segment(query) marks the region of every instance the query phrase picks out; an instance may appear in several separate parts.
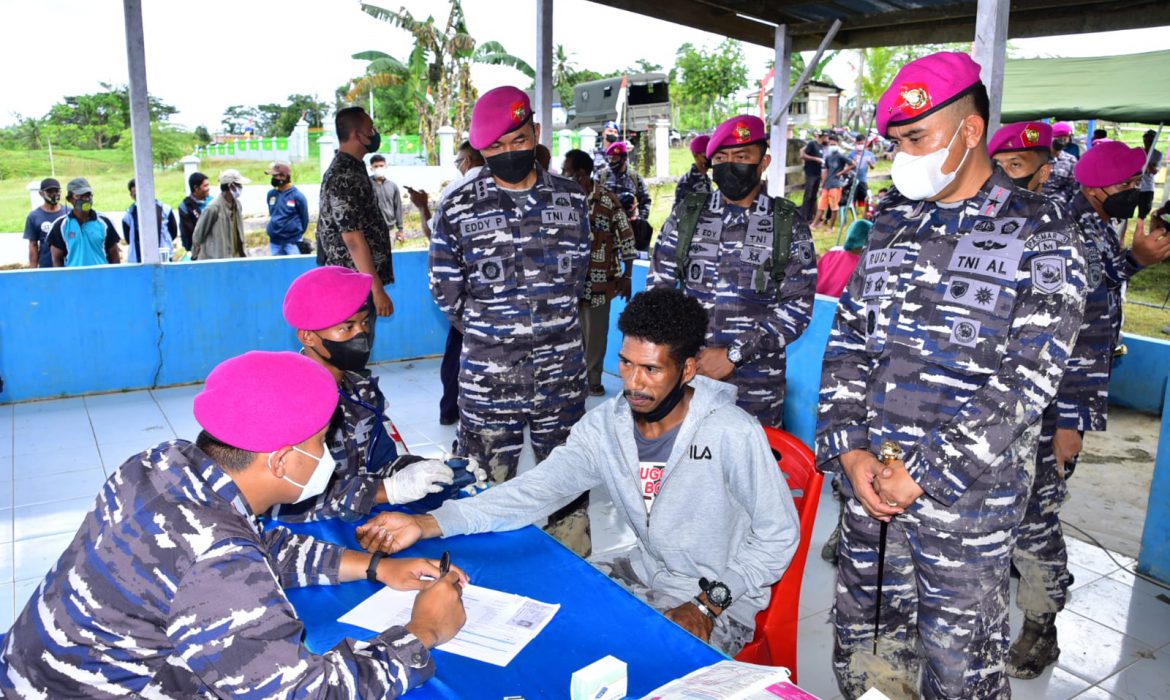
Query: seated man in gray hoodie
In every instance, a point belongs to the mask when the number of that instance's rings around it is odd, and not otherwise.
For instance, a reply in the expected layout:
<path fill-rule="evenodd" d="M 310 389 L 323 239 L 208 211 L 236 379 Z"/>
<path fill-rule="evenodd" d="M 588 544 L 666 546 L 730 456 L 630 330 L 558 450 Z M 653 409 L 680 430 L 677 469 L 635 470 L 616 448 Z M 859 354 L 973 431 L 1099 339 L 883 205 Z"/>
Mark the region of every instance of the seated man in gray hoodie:
<path fill-rule="evenodd" d="M 799 523 L 791 497 L 758 421 L 737 406 L 735 386 L 696 375 L 698 353 L 706 335 L 707 313 L 699 303 L 676 289 L 642 291 L 629 304 L 617 322 L 623 336 L 619 362 L 625 391 L 587 413 L 573 428 L 566 443 L 533 469 L 472 498 L 450 501 L 429 515 L 382 513 L 356 529 L 362 547 L 396 553 L 421 539 L 515 529 L 542 519 L 580 494 L 604 483 L 637 540 L 631 548 L 593 557 L 593 563 L 628 590 L 701 639 L 732 656 L 753 637 L 756 614 L 770 602 L 769 587 L 778 580 L 789 563 L 799 541 Z"/>

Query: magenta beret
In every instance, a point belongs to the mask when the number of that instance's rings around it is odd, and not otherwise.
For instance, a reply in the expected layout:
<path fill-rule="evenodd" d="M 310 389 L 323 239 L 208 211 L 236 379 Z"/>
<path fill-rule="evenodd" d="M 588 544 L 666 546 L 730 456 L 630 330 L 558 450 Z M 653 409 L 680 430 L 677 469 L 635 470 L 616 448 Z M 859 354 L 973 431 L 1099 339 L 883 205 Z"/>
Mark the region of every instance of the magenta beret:
<path fill-rule="evenodd" d="M 323 266 L 312 269 L 296 278 L 289 287 L 283 302 L 283 315 L 289 325 L 298 330 L 321 330 L 342 323 L 359 310 L 365 303 L 371 291 L 373 278 L 369 275 L 338 266 Z"/>
<path fill-rule="evenodd" d="M 909 62 L 900 69 L 891 84 L 879 99 L 876 110 L 876 124 L 879 134 L 887 135 L 888 126 L 907 124 L 923 118 L 946 106 L 965 94 L 974 86 L 980 84 L 980 67 L 968 54 L 957 52 L 939 52 Z"/>
<path fill-rule="evenodd" d="M 695 137 L 690 144 L 690 151 L 694 154 L 698 154 L 705 155 L 707 146 L 708 146 L 711 137 L 705 134 Z"/>
<path fill-rule="evenodd" d="M 716 128 L 707 143 L 705 155 L 710 158 L 719 150 L 753 144 L 766 142 L 767 135 L 764 123 L 760 118 L 751 115 L 741 114 L 725 121 Z"/>
<path fill-rule="evenodd" d="M 338 402 L 337 384 L 329 371 L 314 361 L 297 353 L 253 351 L 221 362 L 208 376 L 204 388 L 194 399 L 194 416 L 202 428 L 219 441 L 242 450 L 259 453 L 270 452 L 282 447 L 300 444 L 324 428 L 331 418 Z"/>
<path fill-rule="evenodd" d="M 1054 138 L 1058 138 L 1072 135 L 1074 131 L 1073 125 L 1069 122 L 1065 121 L 1066 122 L 1057 122 L 1052 127 Z"/>
<path fill-rule="evenodd" d="M 1046 152 L 1050 152 L 1053 138 L 1053 128 L 1044 122 L 1036 121 L 1029 121 L 1005 125 L 995 132 L 988 142 L 988 151 L 990 155 L 1001 153 L 1033 150 Z"/>
<path fill-rule="evenodd" d="M 509 86 L 500 86 L 481 95 L 474 105 L 471 120 L 469 140 L 473 148 L 483 150 L 496 141 L 502 136 L 523 126 L 532 116 L 531 104 L 527 94 L 515 87 Z"/>
<path fill-rule="evenodd" d="M 1093 143 L 1092 147 L 1085 151 L 1075 166 L 1074 173 L 1077 182 L 1085 187 L 1107 187 L 1119 184 L 1140 173 L 1145 163 L 1146 155 L 1141 148 L 1128 146 L 1121 141 L 1099 140 Z"/>
<path fill-rule="evenodd" d="M 605 152 L 606 156 L 615 155 L 624 155 L 629 153 L 629 145 L 624 141 L 617 141 L 606 147 Z"/>

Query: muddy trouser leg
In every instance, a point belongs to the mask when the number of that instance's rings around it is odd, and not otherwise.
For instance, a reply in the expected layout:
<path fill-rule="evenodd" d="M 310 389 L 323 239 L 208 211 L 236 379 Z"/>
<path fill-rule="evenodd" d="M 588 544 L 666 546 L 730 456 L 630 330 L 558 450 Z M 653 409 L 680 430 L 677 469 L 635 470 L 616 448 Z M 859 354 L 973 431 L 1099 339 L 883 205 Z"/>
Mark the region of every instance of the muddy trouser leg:
<path fill-rule="evenodd" d="M 725 380 L 738 388 L 737 405 L 758 419 L 763 426 L 781 428 L 783 421 L 783 407 L 785 391 L 785 356 L 770 356 L 746 363 Z"/>
<path fill-rule="evenodd" d="M 486 471 L 492 483 L 500 484 L 515 476 L 523 443 L 524 413 L 520 402 L 501 397 L 501 401 L 491 405 L 475 405 L 460 396 L 460 421 L 457 440 L 461 453 L 476 459 Z"/>
<path fill-rule="evenodd" d="M 651 590 L 641 579 L 634 570 L 629 557 L 628 550 L 617 550 L 589 560 L 592 564 L 633 595 L 662 613 L 678 606 L 686 601 Z M 727 615 L 721 615 L 715 622 L 709 644 L 732 657 L 740 651 L 754 636 L 754 625 L 750 626 Z"/>
<path fill-rule="evenodd" d="M 881 625 L 876 658 L 871 651 L 878 522 L 865 515 L 856 499 L 850 499 L 842 533 L 842 557 L 838 566 L 837 602 L 834 609 L 837 638 L 833 663 L 844 696 L 855 699 L 871 684 L 893 698 L 1006 698 L 1010 693 L 1004 666 L 1008 645 L 1008 567 L 1014 531 L 1007 529 L 984 533 L 951 533 L 894 519 L 889 528 Z M 921 692 L 917 676 L 921 667 Z"/>
<path fill-rule="evenodd" d="M 1036 473 L 1023 519 L 1017 529 L 1015 549 L 1011 559 L 1020 574 L 1016 605 L 1023 611 L 1035 615 L 1056 613 L 1062 610 L 1066 602 L 1069 583 L 1066 546 L 1059 518 L 1060 509 L 1067 496 L 1066 480 L 1059 472 L 1051 446 L 1056 422 L 1046 414 L 1040 437 L 1036 463 Z"/>
<path fill-rule="evenodd" d="M 919 657 L 917 651 L 917 588 L 909 538 L 902 523 L 897 519 L 889 524 L 886 546 L 881 614 L 876 657 L 873 652 L 878 553 L 880 522 L 867 515 L 856 498 L 849 497 L 844 505 L 837 571 L 836 595 L 832 615 L 835 636 L 833 666 L 840 690 L 846 698 L 857 698 L 870 687 L 875 687 L 894 700 L 918 697 Z"/>
<path fill-rule="evenodd" d="M 556 402 L 554 407 L 532 410 L 529 421 L 530 434 L 537 464 L 541 462 L 557 447 L 565 442 L 573 425 L 584 415 L 584 394 L 578 383 L 567 383 L 546 393 L 550 403 Z M 588 514 L 589 492 L 585 492 L 569 503 L 549 516 L 545 531 L 581 557 L 587 557 L 592 553 L 591 532 Z M 562 397 L 568 397 L 568 403 Z"/>

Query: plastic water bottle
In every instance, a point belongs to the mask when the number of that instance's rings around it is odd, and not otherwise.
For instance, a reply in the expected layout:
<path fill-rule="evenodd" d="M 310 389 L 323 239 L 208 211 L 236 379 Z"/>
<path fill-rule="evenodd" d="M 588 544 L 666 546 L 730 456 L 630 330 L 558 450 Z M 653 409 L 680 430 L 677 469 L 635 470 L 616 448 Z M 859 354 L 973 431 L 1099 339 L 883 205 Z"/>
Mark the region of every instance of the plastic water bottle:
<path fill-rule="evenodd" d="M 171 262 L 171 252 L 168 248 L 164 247 L 159 247 L 159 263 Z"/>

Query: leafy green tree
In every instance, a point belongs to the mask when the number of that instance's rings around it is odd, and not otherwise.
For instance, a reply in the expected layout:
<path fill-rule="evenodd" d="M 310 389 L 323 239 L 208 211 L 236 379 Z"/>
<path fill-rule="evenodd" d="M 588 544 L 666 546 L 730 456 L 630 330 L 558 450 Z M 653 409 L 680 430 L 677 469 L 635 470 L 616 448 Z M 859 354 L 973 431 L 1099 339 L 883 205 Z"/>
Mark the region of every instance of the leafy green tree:
<path fill-rule="evenodd" d="M 394 11 L 363 3 L 361 9 L 371 16 L 409 32 L 414 43 L 408 58 L 403 62 L 383 51 L 366 51 L 354 54 L 353 58 L 370 61 L 365 75 L 352 82 L 346 97 L 349 102 L 358 102 L 373 89 L 400 85 L 404 87 L 418 116 L 418 129 L 432 161 L 437 161 L 436 136 L 439 127 L 450 123 L 460 134 L 468 128 L 471 109 L 477 94 L 471 82 L 470 67 L 473 62 L 511 66 L 531 77 L 535 74 L 529 64 L 506 52 L 498 42 L 488 42 L 477 49 L 476 41 L 468 31 L 461 0 L 452 0 L 446 25 L 440 26 L 431 15 L 424 20 L 417 19 L 405 9 Z"/>
<path fill-rule="evenodd" d="M 676 64 L 670 75 L 670 89 L 676 112 L 673 121 L 682 129 L 705 129 L 729 114 L 735 106 L 727 104 L 727 100 L 737 91 L 747 87 L 747 68 L 741 43 L 730 38 L 712 49 L 685 43 L 676 51 Z"/>
<path fill-rule="evenodd" d="M 200 125 L 195 128 L 194 134 L 195 140 L 201 145 L 206 145 L 212 142 L 212 137 L 207 128 L 202 125 Z"/>
<path fill-rule="evenodd" d="M 221 122 L 225 132 L 229 134 L 243 134 L 248 126 L 257 124 L 263 119 L 257 108 L 244 105 L 233 105 L 225 108 Z"/>
<path fill-rule="evenodd" d="M 103 149 L 115 145 L 121 134 L 129 125 L 128 111 L 113 90 L 84 95 L 66 96 L 62 102 L 54 105 L 48 115 L 49 137 L 60 146 Z"/>
<path fill-rule="evenodd" d="M 156 122 L 151 124 L 151 145 L 152 159 L 155 164 L 162 167 L 166 167 L 176 162 L 182 157 L 191 151 L 197 139 L 195 135 L 170 124 Z M 133 138 L 128 127 L 119 137 L 117 148 L 128 151 L 132 149 Z"/>
<path fill-rule="evenodd" d="M 663 66 L 652 62 L 643 58 L 637 60 L 632 66 L 626 69 L 625 73 L 645 73 L 660 72 L 663 70 Z"/>

